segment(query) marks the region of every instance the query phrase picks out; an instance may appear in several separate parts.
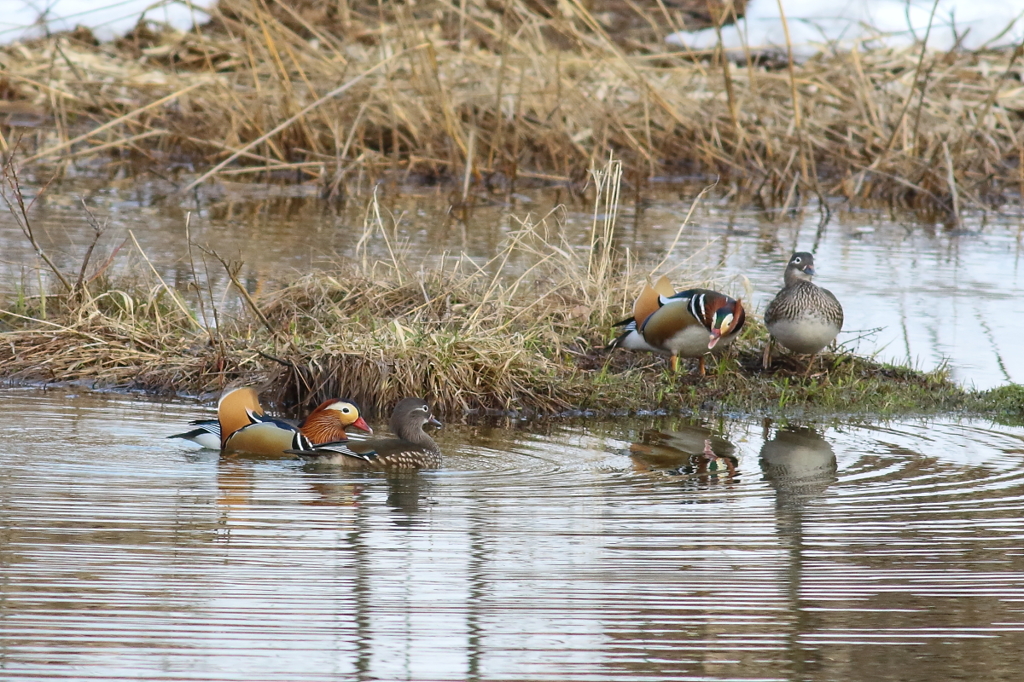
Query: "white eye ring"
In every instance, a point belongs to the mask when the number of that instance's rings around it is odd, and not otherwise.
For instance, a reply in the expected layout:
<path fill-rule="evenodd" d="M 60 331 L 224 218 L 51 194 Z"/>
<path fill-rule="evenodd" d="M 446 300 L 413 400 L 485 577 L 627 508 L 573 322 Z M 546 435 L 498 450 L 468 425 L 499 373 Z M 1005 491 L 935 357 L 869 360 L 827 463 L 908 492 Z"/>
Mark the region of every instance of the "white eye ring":
<path fill-rule="evenodd" d="M 797 257 L 793 259 L 793 263 L 796 264 L 800 264 L 802 261 L 803 260 L 799 257 Z"/>

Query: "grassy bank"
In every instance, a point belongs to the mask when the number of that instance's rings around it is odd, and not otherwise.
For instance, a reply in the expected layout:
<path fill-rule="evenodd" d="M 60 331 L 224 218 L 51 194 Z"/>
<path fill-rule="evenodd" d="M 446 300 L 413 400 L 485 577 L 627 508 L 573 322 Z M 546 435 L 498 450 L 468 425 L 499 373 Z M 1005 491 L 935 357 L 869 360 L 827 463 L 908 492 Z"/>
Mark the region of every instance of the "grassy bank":
<path fill-rule="evenodd" d="M 399 254 L 386 261 L 370 259 L 361 246 L 355 258 L 250 295 L 236 276 L 241 266 L 192 243 L 191 284 L 185 291 L 169 287 L 137 246 L 118 253 L 134 275 L 108 278 L 109 263 L 83 263 L 76 273 L 54 271 L 54 288 L 45 295 L 12 294 L 0 300 L 0 371 L 5 378 L 26 381 L 69 381 L 165 394 L 211 394 L 242 382 L 258 385 L 279 406 L 307 406 L 336 395 L 354 399 L 370 411 L 408 395 L 426 395 L 448 419 L 494 411 L 546 415 L 587 409 L 610 414 L 658 409 L 732 411 L 777 415 L 798 413 L 884 415 L 959 410 L 982 413 L 1005 408 L 1006 419 L 1019 411 L 1020 395 L 1013 392 L 985 395 L 964 391 L 942 371 L 926 373 L 881 364 L 844 352 L 822 358 L 808 375 L 804 361 L 780 356 L 768 371 L 759 366 L 766 332 L 754 314 L 731 352 L 710 365 L 711 377 L 670 373 L 664 360 L 649 354 L 605 350 L 614 322 L 626 314 L 642 280 L 659 264 L 638 264 L 613 249 L 618 188 L 615 164 L 596 176 L 604 200 L 595 204 L 589 247 L 581 250 L 559 240 L 561 229 L 545 220 L 523 222 L 489 263 L 452 255 L 429 267 L 408 263 Z M 397 236 L 372 201 L 360 245 L 380 239 L 391 249 Z M 678 288 L 704 283 L 670 272 Z M 223 269 L 225 278 L 208 277 L 210 267 Z M 209 283 L 227 280 L 226 290 Z"/>
<path fill-rule="evenodd" d="M 451 181 L 465 196 L 475 189 L 510 192 L 522 182 L 580 182 L 610 148 L 625 162 L 627 180 L 638 189 L 654 175 L 720 174 L 728 188 L 770 208 L 792 208 L 822 195 L 893 201 L 942 212 L 1001 202 L 1024 187 L 1024 90 L 1020 86 L 1024 66 L 1018 52 L 937 53 L 919 49 L 842 52 L 795 65 L 791 73 L 776 63 L 726 64 L 713 54 L 669 52 L 665 34 L 709 19 L 706 3 L 690 2 L 699 12 L 634 13 L 629 2 L 547 3 L 532 0 L 393 3 L 222 0 L 211 24 L 188 34 L 158 33 L 142 28 L 118 43 L 95 45 L 82 33 L 0 48 L 2 105 L 4 146 L 21 136 L 27 166 L 102 159 L 169 178 L 183 190 L 216 177 L 320 183 L 325 197 L 357 193 L 373 178 L 394 172 L 428 181 Z"/>

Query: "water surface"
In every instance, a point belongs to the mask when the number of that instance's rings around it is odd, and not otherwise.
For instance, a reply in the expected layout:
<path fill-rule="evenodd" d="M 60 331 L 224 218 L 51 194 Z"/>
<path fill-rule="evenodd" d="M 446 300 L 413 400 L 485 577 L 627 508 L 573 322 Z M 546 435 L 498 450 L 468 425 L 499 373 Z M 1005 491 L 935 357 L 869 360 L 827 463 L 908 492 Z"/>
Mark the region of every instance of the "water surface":
<path fill-rule="evenodd" d="M 665 264 L 680 287 L 706 279 L 762 310 L 781 285 L 781 274 L 792 250 L 815 251 L 819 283 L 834 292 L 843 304 L 847 321 L 839 340 L 859 352 L 925 369 L 949 365 L 956 380 L 982 389 L 1024 379 L 1024 354 L 1015 351 L 1024 328 L 1024 217 L 1018 208 L 967 215 L 962 227 L 920 221 L 921 216 L 838 210 L 824 227 L 815 211 L 784 218 L 736 208 L 729 199 L 706 200 L 696 212 Z M 191 236 L 195 242 L 215 249 L 226 258 L 245 262 L 241 277 L 253 293 L 356 255 L 366 217 L 366 195 L 335 206 L 315 199 L 315 188 L 225 183 L 182 201 L 169 183 L 128 178 L 73 177 L 51 188 L 34 210 L 39 240 L 67 270 L 76 273 L 93 232 L 80 203 L 83 198 L 107 228 L 94 262 L 101 263 L 119 244 L 124 244 L 109 272 L 120 275 L 149 271 L 127 234 L 131 231 L 153 266 L 169 284 L 186 291 L 194 278 L 185 239 L 185 215 L 191 210 Z M 587 247 L 593 207 L 558 188 L 518 193 L 506 204 L 503 196 L 481 196 L 463 223 L 450 211 L 450 189 L 380 186 L 378 193 L 387 225 L 397 225 L 387 240 L 377 232 L 365 243 L 370 257 L 389 259 L 393 251 L 405 256 L 415 269 L 424 259 L 430 267 L 446 254 L 466 254 L 481 264 L 493 258 L 510 232 L 522 229 L 522 221 L 544 217 L 572 246 Z M 655 187 L 648 191 L 639 206 L 629 203 L 621 207 L 616 244 L 650 263 L 660 262 L 675 239 L 696 189 Z M 0 294 L 38 291 L 37 259 L 9 215 L 0 212 Z M 218 300 L 229 285 L 218 263 L 193 252 L 200 281 L 212 280 Z"/>
<path fill-rule="evenodd" d="M 438 435 L 447 458 L 443 470 L 399 477 L 338 471 L 291 460 L 226 457 L 163 438 L 206 411 L 198 406 L 156 404 L 121 398 L 9 389 L 0 392 L 0 677 L 7 679 L 310 680 L 1017 680 L 1024 634 L 1024 429 L 948 419 L 848 425 L 776 424 L 731 419 L 705 424 L 674 418 L 500 426 L 451 426 Z M 705 440 L 719 460 L 706 459 Z"/>

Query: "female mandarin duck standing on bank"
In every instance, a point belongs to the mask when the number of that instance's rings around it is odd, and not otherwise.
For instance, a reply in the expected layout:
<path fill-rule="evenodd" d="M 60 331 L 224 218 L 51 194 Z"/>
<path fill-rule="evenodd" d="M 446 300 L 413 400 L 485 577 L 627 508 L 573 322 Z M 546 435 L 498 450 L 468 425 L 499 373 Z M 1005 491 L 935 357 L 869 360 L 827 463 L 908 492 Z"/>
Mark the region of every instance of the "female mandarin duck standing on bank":
<path fill-rule="evenodd" d="M 347 440 L 346 428 L 352 427 L 372 434 L 372 430 L 360 415 L 357 405 L 349 401 L 334 399 L 323 402 L 298 425 L 285 420 L 265 416 L 255 390 L 249 387 L 228 390 L 218 402 L 218 420 L 199 420 L 191 422 L 198 427 L 191 431 L 169 437 L 190 440 L 208 448 L 271 455 L 282 454 L 288 449 L 311 450 L 317 445 Z"/>
<path fill-rule="evenodd" d="M 439 428 L 443 424 L 433 416 L 429 403 L 420 398 L 411 397 L 401 400 L 396 406 L 388 423 L 395 438 L 377 438 L 328 444 L 322 447 L 306 448 L 295 448 L 288 451 L 319 463 L 327 463 L 351 468 L 370 469 L 414 469 L 439 467 L 442 460 L 441 450 L 434 440 L 422 429 L 427 423 Z"/>
<path fill-rule="evenodd" d="M 765 313 L 765 323 L 770 335 L 763 357 L 763 367 L 768 368 L 771 361 L 771 348 L 773 340 L 795 353 L 811 356 L 807 370 L 809 372 L 816 354 L 833 341 L 841 330 L 844 319 L 842 306 L 831 292 L 815 284 L 811 280 L 815 273 L 813 254 L 806 252 L 797 252 L 791 256 L 784 273 L 784 287 L 769 304 Z"/>
<path fill-rule="evenodd" d="M 652 286 L 648 283 L 634 303 L 633 316 L 618 323 L 625 331 L 610 344 L 609 348 L 621 347 L 633 350 L 644 350 L 669 354 L 672 370 L 677 371 L 679 357 L 698 358 L 699 375 L 705 376 L 705 355 L 728 346 L 739 334 L 745 322 L 745 312 L 741 301 L 708 289 L 692 289 L 675 293 L 667 277 L 663 276 Z"/>

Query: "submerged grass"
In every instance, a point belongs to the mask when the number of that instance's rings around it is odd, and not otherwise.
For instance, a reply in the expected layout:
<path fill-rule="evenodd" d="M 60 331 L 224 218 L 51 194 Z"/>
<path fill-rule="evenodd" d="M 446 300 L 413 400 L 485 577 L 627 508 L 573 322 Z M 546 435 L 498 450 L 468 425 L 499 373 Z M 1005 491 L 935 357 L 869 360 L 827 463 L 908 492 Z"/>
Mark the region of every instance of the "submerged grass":
<path fill-rule="evenodd" d="M 489 263 L 449 254 L 433 265 L 413 268 L 392 245 L 394 226 L 386 225 L 374 198 L 355 258 L 254 295 L 237 280 L 239 266 L 195 244 L 190 287 L 186 292 L 168 286 L 138 247 L 119 256 L 132 261 L 131 276 L 108 277 L 107 263 L 82 267 L 78 283 L 65 275 L 66 288 L 40 296 L 20 291 L 0 301 L 0 371 L 7 379 L 71 382 L 168 394 L 209 394 L 240 383 L 256 384 L 278 406 L 309 406 L 334 395 L 354 399 L 371 413 L 409 395 L 426 395 L 448 419 L 490 412 L 543 415 L 589 410 L 610 414 L 658 409 L 732 411 L 760 414 L 890 414 L 965 409 L 988 412 L 993 403 L 952 383 L 944 370 L 927 373 L 882 364 L 842 351 L 822 357 L 807 375 L 804 361 L 780 355 L 768 371 L 759 366 L 766 333 L 753 314 L 732 350 L 710 366 L 710 377 L 670 373 L 664 360 L 648 354 L 604 350 L 614 321 L 623 318 L 648 270 L 612 248 L 620 174 L 616 161 L 594 176 L 602 190 L 595 205 L 590 241 L 583 250 L 562 242 L 555 217 L 523 221 Z M 228 288 L 214 290 L 213 278 L 196 273 L 196 260 L 222 264 Z M 385 261 L 369 259 L 365 245 L 374 239 L 386 243 L 395 256 Z M 675 274 L 677 287 L 704 283 Z"/>
<path fill-rule="evenodd" d="M 0 49 L 0 115 L 32 148 L 27 164 L 110 157 L 154 170 L 186 190 L 207 179 L 236 177 L 319 182 L 326 197 L 357 193 L 372 179 L 391 172 L 461 185 L 463 202 L 473 187 L 512 192 L 516 181 L 577 182 L 611 149 L 624 161 L 627 178 L 638 188 L 651 175 L 720 174 L 727 187 L 769 207 L 786 211 L 826 195 L 897 201 L 955 215 L 966 207 L 1003 202 L 1006 193 L 1024 190 L 1024 65 L 1020 50 L 976 53 L 926 51 L 922 48 L 829 53 L 784 70 L 769 61 L 729 65 L 718 55 L 668 51 L 664 34 L 694 24 L 695 12 L 683 13 L 659 3 L 663 16 L 636 11 L 627 24 L 645 28 L 641 39 L 616 24 L 632 3 L 570 1 L 554 5 L 533 0 L 425 0 L 415 3 L 324 3 L 307 0 L 221 0 L 211 23 L 190 33 L 157 32 L 144 25 L 119 42 L 95 46 L 80 32 Z M 691 2 L 706 22 L 720 3 Z"/>

